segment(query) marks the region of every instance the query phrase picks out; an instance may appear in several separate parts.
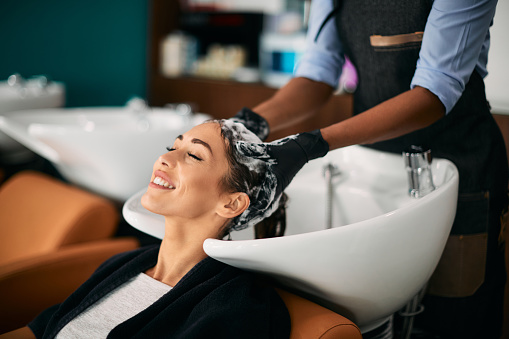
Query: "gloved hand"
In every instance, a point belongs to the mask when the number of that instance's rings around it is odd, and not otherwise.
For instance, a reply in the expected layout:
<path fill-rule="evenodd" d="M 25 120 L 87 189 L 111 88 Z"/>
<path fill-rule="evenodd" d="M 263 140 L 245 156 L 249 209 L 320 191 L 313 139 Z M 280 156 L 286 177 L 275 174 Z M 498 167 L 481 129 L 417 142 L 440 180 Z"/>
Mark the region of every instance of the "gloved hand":
<path fill-rule="evenodd" d="M 279 197 L 281 194 L 301 168 L 309 161 L 326 155 L 329 150 L 329 146 L 322 136 L 320 130 L 315 130 L 311 132 L 302 133 L 291 136 L 268 143 L 255 144 L 241 141 L 236 143 L 237 150 L 244 156 L 265 161 L 268 165 L 270 170 L 274 172 L 277 181 L 275 197 Z"/>
<path fill-rule="evenodd" d="M 233 117 L 229 119 L 241 123 L 249 130 L 259 137 L 262 141 L 266 140 L 269 134 L 269 126 L 266 120 L 261 116 L 248 108 L 244 107 Z"/>

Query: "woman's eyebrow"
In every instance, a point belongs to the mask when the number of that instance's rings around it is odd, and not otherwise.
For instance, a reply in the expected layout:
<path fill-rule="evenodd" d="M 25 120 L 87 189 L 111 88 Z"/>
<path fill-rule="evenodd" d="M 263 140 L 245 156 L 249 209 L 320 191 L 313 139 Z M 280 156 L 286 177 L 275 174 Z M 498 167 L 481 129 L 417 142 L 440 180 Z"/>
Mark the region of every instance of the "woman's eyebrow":
<path fill-rule="evenodd" d="M 213 156 L 213 153 L 210 145 L 206 142 L 202 140 L 197 138 L 193 138 L 191 141 L 192 143 L 199 144 L 207 148 Z M 183 135 L 178 135 L 177 138 L 178 139 L 182 141 L 184 139 Z"/>

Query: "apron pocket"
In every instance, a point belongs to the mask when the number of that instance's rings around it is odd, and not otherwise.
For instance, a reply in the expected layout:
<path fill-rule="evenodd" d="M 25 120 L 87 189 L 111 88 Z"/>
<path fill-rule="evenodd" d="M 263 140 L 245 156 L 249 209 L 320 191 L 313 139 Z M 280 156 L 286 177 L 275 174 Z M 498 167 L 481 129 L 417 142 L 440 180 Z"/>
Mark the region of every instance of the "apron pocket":
<path fill-rule="evenodd" d="M 488 191 L 474 194 L 460 194 L 458 198 L 458 208 L 452 231 L 454 233 L 449 237 L 439 263 L 428 284 L 428 294 L 444 297 L 465 297 L 473 295 L 484 282 L 485 275 L 488 237 L 487 232 L 489 213 L 489 196 Z M 463 234 L 457 234 L 459 230 Z"/>
<path fill-rule="evenodd" d="M 466 297 L 474 294 L 484 281 L 486 263 L 487 233 L 473 235 L 451 235 L 448 240 L 440 261 L 434 273 L 429 282 L 428 289 L 428 294 L 445 297 Z"/>
<path fill-rule="evenodd" d="M 387 36 L 377 35 L 370 35 L 370 43 L 375 51 L 394 51 L 406 49 L 411 48 L 420 48 L 422 41 L 423 36 L 423 32 L 417 32 L 413 33 Z"/>

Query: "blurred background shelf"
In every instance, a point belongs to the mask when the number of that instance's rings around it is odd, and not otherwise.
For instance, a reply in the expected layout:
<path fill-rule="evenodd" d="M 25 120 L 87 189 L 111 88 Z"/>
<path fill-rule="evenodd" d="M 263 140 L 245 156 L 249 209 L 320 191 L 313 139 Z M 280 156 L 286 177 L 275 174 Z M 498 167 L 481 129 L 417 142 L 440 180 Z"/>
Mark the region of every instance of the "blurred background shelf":
<path fill-rule="evenodd" d="M 163 75 L 160 68 L 161 62 L 161 42 L 170 33 L 178 29 L 179 16 L 181 12 L 178 1 L 152 0 L 149 12 L 150 16 L 148 69 L 147 82 L 147 97 L 150 105 L 157 106 L 162 106 L 168 103 L 179 102 L 184 102 L 192 104 L 198 112 L 204 112 L 216 118 L 227 118 L 232 116 L 243 107 L 252 107 L 271 97 L 278 90 L 260 82 L 252 83 L 246 83 L 229 80 L 184 76 L 170 78 Z M 335 122 L 343 120 L 351 116 L 352 108 L 352 97 L 348 94 L 333 97 L 317 116 L 313 117 L 271 136 L 271 138 L 278 138 L 286 135 L 327 126 Z"/>

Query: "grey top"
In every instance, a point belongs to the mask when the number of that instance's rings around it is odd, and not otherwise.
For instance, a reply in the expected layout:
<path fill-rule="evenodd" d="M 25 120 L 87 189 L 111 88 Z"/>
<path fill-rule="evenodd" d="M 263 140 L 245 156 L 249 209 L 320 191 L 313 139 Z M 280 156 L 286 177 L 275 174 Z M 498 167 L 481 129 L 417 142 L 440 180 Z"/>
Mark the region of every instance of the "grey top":
<path fill-rule="evenodd" d="M 118 325 L 134 316 L 144 310 L 151 305 L 166 293 L 171 290 L 172 287 L 154 279 L 143 273 L 141 273 L 120 286 L 92 305 L 82 313 L 68 323 L 56 336 L 57 339 L 68 338 L 106 338 L 110 331 Z"/>

